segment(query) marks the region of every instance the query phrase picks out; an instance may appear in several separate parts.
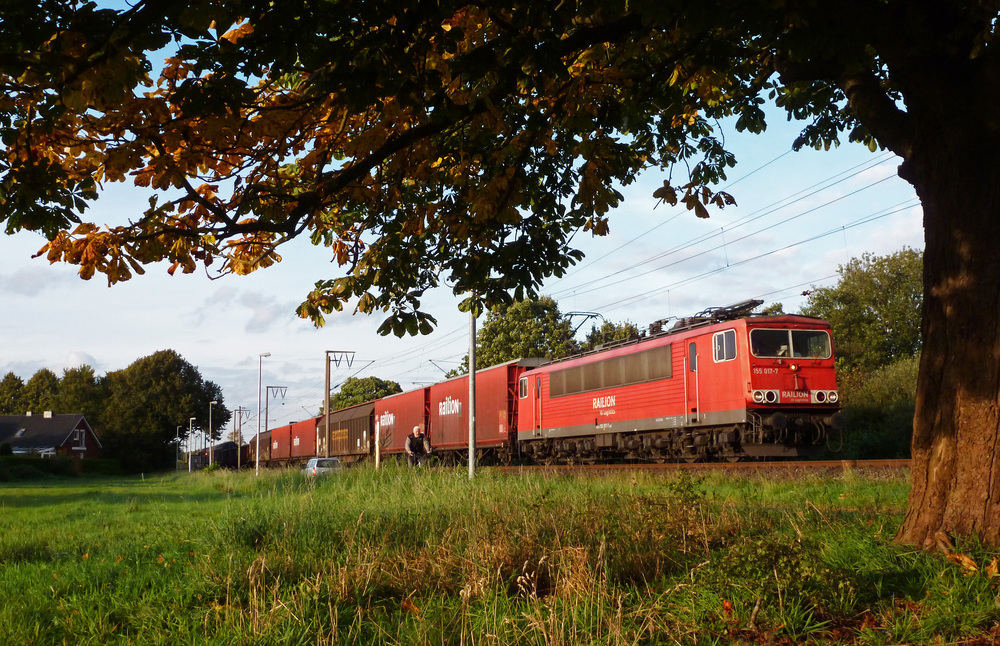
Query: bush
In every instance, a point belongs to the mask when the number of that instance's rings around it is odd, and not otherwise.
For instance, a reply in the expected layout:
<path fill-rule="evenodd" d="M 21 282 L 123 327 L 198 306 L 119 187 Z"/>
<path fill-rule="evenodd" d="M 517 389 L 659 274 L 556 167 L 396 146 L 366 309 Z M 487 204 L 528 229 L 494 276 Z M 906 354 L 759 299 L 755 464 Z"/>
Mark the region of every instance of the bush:
<path fill-rule="evenodd" d="M 869 373 L 859 371 L 843 374 L 841 381 L 841 392 L 846 422 L 842 457 L 849 459 L 876 459 L 909 458 L 915 402 L 919 356 L 900 360 L 885 367 Z"/>

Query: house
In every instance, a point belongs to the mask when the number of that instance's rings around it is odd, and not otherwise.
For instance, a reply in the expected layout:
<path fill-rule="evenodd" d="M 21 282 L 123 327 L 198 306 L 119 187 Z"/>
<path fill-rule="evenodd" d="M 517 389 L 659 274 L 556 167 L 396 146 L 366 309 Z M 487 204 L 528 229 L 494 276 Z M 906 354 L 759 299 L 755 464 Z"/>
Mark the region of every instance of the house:
<path fill-rule="evenodd" d="M 0 415 L 0 444 L 6 443 L 10 445 L 15 455 L 37 455 L 43 457 L 53 457 L 57 455 L 75 456 L 81 459 L 99 458 L 103 447 L 90 425 L 82 414 L 54 414 L 47 411 L 41 415 Z"/>

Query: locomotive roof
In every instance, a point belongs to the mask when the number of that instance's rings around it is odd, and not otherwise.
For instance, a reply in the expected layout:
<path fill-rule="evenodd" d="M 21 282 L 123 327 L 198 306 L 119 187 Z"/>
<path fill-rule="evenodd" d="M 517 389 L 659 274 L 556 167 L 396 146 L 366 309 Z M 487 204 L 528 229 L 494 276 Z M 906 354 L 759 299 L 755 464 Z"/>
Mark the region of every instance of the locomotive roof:
<path fill-rule="evenodd" d="M 694 316 L 680 319 L 670 328 L 651 334 L 644 333 L 625 339 L 602 344 L 592 350 L 571 355 L 551 361 L 547 365 L 561 363 L 594 355 L 623 347 L 642 344 L 652 341 L 669 337 L 682 336 L 686 333 L 698 330 L 740 322 L 744 324 L 770 323 L 783 324 L 801 324 L 805 323 L 829 327 L 830 323 L 820 318 L 798 314 L 782 314 L 776 315 L 754 314 L 750 311 L 763 302 L 758 300 L 750 300 L 730 306 L 719 308 L 711 308 Z M 666 321 L 657 321 L 662 324 Z"/>

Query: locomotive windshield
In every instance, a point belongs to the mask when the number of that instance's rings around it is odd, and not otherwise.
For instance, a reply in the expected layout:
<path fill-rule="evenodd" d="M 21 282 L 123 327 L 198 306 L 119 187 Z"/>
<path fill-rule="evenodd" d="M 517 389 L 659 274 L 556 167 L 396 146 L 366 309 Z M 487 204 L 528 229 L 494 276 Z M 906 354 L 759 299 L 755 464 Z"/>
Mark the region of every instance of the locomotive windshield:
<path fill-rule="evenodd" d="M 814 358 L 825 359 L 831 357 L 831 346 L 829 334 L 824 330 L 808 330 L 768 329 L 758 328 L 750 330 L 750 344 L 753 355 L 757 357 L 768 358 Z"/>

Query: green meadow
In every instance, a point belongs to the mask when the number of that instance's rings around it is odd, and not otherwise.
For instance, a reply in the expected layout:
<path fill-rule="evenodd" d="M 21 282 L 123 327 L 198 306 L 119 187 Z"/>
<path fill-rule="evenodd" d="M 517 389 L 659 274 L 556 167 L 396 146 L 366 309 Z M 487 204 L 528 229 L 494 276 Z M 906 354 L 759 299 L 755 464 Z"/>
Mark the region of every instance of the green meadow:
<path fill-rule="evenodd" d="M 997 551 L 961 542 L 950 556 L 897 546 L 892 539 L 906 506 L 906 472 L 754 473 L 629 473 L 583 478 L 534 471 L 519 476 L 480 470 L 471 484 L 466 471 L 357 468 L 314 481 L 294 472 L 172 474 L 141 478 L 54 478 L 2 484 L 0 497 L 0 643 L 9 645 L 156 644 L 283 645 L 366 644 L 799 644 L 992 644 L 1000 640 L 1000 579 L 996 572 Z"/>

